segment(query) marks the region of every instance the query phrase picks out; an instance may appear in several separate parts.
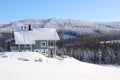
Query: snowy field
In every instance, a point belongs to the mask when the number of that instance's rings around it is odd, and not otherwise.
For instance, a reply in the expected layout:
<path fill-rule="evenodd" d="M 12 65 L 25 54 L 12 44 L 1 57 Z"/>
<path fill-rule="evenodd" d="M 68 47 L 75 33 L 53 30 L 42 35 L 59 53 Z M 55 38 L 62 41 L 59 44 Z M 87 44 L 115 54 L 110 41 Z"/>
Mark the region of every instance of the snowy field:
<path fill-rule="evenodd" d="M 53 58 L 48 58 L 38 53 L 34 52 L 5 52 L 3 56 L 3 53 L 0 53 L 0 80 L 120 80 L 120 70 L 119 66 L 118 68 L 110 66 L 111 67 L 101 66 L 100 66 L 92 64 L 81 62 L 75 59 L 70 57 L 62 58 L 57 57 Z"/>

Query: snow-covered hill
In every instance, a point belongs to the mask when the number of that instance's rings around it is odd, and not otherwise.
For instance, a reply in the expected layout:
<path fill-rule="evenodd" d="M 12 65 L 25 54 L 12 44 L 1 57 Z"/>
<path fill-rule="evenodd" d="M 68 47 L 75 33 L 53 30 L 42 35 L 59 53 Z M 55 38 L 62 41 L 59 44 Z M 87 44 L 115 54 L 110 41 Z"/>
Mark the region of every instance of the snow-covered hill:
<path fill-rule="evenodd" d="M 57 57 L 53 58 L 48 58 L 38 53 L 34 52 L 5 52 L 3 56 L 3 53 L 0 54 L 0 80 L 120 80 L 120 68 L 112 67 L 101 66 L 87 63 L 81 62 L 75 59 L 70 57 L 62 58 Z"/>
<path fill-rule="evenodd" d="M 7 24 L 2 24 L 1 27 L 4 28 L 8 28 L 5 30 L 12 28 L 20 28 L 21 26 L 25 26 L 29 24 L 30 24 L 34 27 L 46 27 L 50 28 L 52 27 L 58 29 L 70 30 L 71 31 L 76 32 L 77 35 L 86 34 L 95 34 L 97 35 L 109 33 L 115 34 L 113 33 L 119 33 L 120 31 L 120 22 L 95 22 L 83 21 L 79 20 L 67 19 L 51 18 L 46 19 L 48 18 L 44 19 L 27 19 L 14 22 L 11 22 Z M 2 30 L 2 29 L 0 30 L 1 32 Z M 4 29 L 3 31 L 5 31 Z M 10 29 L 9 31 L 11 31 Z"/>

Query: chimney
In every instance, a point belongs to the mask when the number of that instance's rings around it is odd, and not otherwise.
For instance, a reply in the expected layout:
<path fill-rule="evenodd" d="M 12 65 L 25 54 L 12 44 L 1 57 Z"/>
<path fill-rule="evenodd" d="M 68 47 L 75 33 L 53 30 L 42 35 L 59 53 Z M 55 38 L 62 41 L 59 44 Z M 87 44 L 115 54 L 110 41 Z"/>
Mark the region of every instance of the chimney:
<path fill-rule="evenodd" d="M 29 23 L 28 30 L 29 31 L 33 30 L 32 29 L 31 25 Z"/>
<path fill-rule="evenodd" d="M 23 28 L 25 27 L 21 26 L 21 30 L 23 30 Z"/>

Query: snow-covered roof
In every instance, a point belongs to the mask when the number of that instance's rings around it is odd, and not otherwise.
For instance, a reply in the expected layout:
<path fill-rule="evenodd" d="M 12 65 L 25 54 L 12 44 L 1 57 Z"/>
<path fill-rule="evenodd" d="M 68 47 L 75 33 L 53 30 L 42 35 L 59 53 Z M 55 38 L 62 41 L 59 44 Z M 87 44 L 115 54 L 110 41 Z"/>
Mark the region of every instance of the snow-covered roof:
<path fill-rule="evenodd" d="M 14 30 L 15 43 L 18 44 L 35 44 L 35 41 L 38 40 L 59 40 L 59 37 L 55 29 L 53 28 L 34 28 L 34 29 L 30 31 L 26 30 Z"/>

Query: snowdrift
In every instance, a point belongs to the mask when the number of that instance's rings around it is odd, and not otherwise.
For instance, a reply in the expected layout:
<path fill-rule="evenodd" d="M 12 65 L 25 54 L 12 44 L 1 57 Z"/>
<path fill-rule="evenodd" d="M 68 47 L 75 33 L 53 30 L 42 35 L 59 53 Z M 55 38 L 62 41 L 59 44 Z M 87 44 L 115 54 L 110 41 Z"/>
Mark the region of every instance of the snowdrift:
<path fill-rule="evenodd" d="M 36 52 L 6 52 L 4 53 L 0 53 L 0 80 L 120 80 L 120 68 L 112 67 L 100 66 L 92 64 L 81 62 L 73 58 L 69 57 L 63 59 L 63 58 L 56 57 L 54 58 L 48 58 Z"/>

